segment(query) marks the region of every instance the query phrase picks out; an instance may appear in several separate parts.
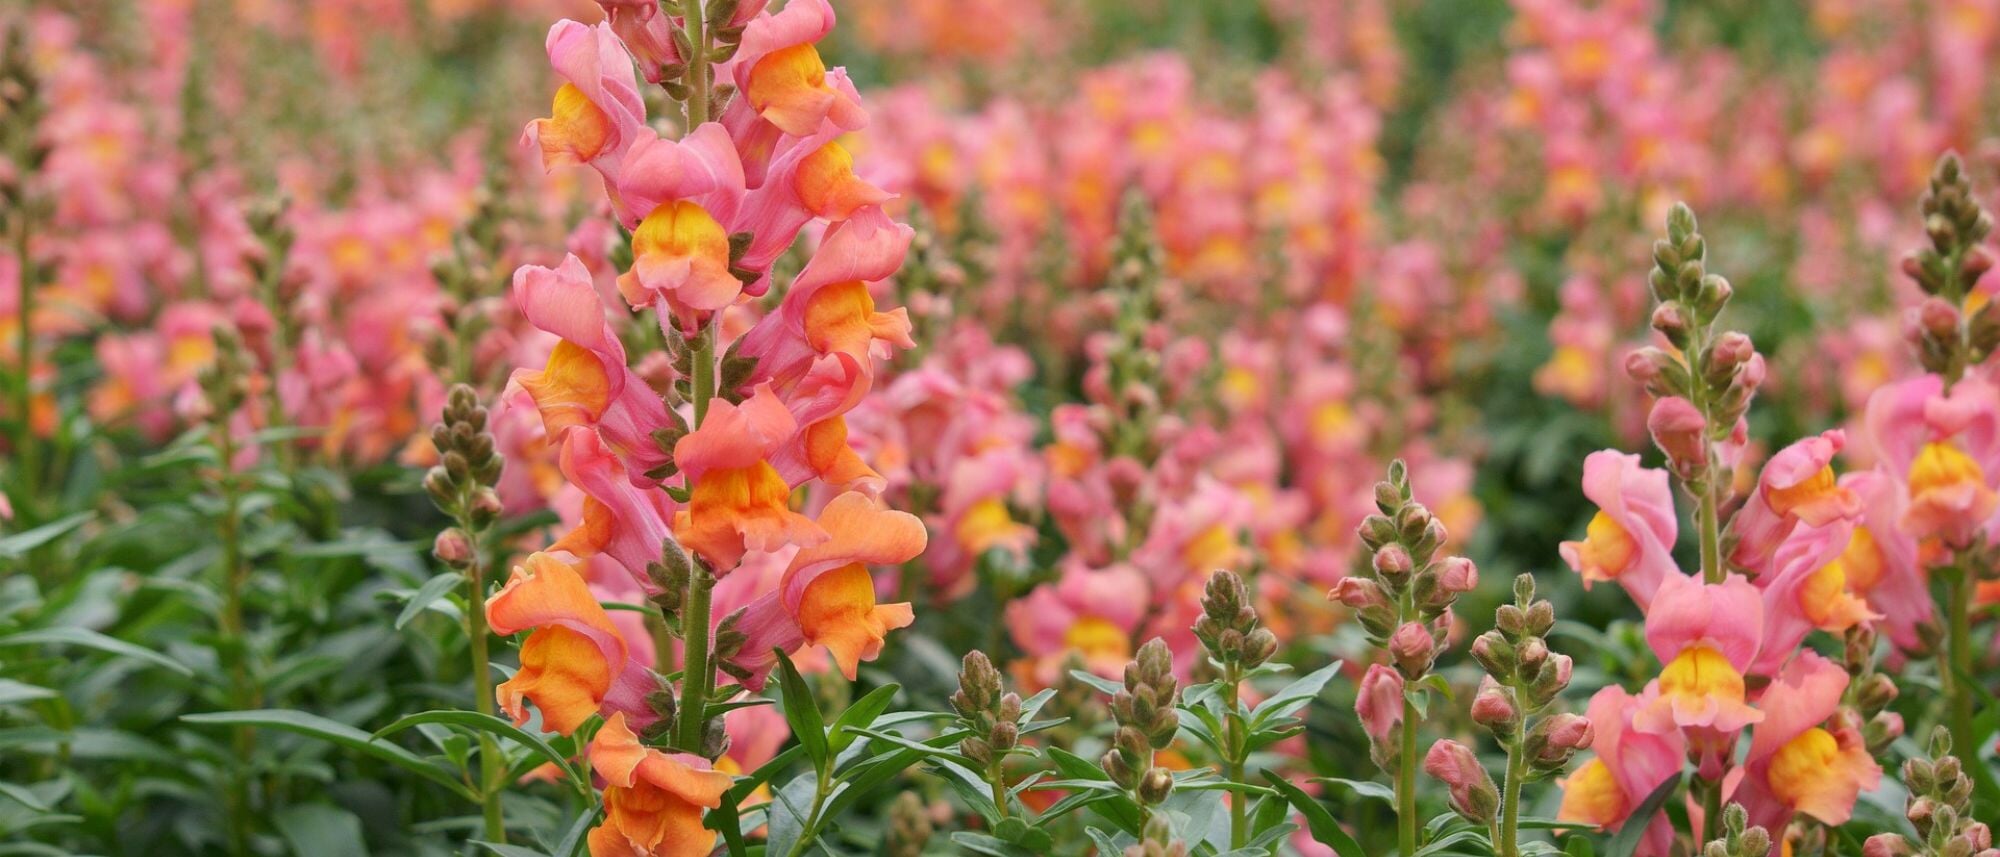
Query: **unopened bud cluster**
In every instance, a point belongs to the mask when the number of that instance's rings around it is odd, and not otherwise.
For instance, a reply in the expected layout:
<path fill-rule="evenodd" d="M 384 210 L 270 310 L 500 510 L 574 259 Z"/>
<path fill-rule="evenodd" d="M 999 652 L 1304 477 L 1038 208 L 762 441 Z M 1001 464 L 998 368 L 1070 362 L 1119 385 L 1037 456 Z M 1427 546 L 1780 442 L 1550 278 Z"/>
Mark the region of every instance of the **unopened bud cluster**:
<path fill-rule="evenodd" d="M 1853 718 L 1859 725 L 1859 730 L 1871 755 L 1881 756 L 1895 740 L 1905 733 L 1903 717 L 1888 707 L 1899 697 L 1899 687 L 1890 677 L 1875 670 L 1875 652 L 1878 635 L 1869 625 L 1858 625 L 1845 632 L 1844 663 L 1850 677 L 1847 704 L 1841 711 L 1842 716 Z"/>
<path fill-rule="evenodd" d="M 1450 628 L 1450 610 L 1459 595 L 1477 586 L 1477 568 L 1463 557 L 1438 557 L 1448 534 L 1441 520 L 1413 498 L 1405 464 L 1399 460 L 1390 465 L 1388 479 L 1375 485 L 1375 502 L 1378 512 L 1366 518 L 1358 530 L 1372 558 L 1366 571 L 1345 577 L 1330 595 L 1352 609 L 1375 645 L 1387 650 L 1396 669 L 1406 680 L 1415 681 L 1429 673 Z"/>
<path fill-rule="evenodd" d="M 39 76 L 28 41 L 28 27 L 17 20 L 13 26 L 7 27 L 0 48 L 0 147 L 0 152 L 22 154 L 22 162 L 13 164 L 11 169 L 0 168 L 0 217 L 26 215 L 27 192 L 22 183 L 23 178 L 39 175 L 52 149 L 40 127 L 48 111 Z"/>
<path fill-rule="evenodd" d="M 960 753 L 990 771 L 996 770 L 1007 754 L 1018 746 L 1021 700 L 1017 693 L 1004 691 L 1001 674 L 983 652 L 973 650 L 964 657 L 959 677 L 960 687 L 950 698 L 961 726 L 972 734 L 959 743 Z"/>
<path fill-rule="evenodd" d="M 1158 326 L 1157 288 L 1165 257 L 1153 225 L 1150 207 L 1143 196 L 1135 192 L 1126 197 L 1119 216 L 1117 236 L 1112 250 L 1107 293 L 1116 297 L 1118 304 L 1113 336 L 1106 341 L 1104 393 L 1118 418 L 1114 445 L 1121 453 L 1141 453 L 1149 440 L 1143 429 L 1162 408 L 1161 391 L 1171 388 L 1163 381 Z"/>
<path fill-rule="evenodd" d="M 923 800 L 913 791 L 904 791 L 892 802 L 889 812 L 889 823 L 885 836 L 883 852 L 886 857 L 921 857 L 928 842 L 935 830 Z"/>
<path fill-rule="evenodd" d="M 1134 661 L 1125 666 L 1124 687 L 1115 694 L 1110 708 L 1117 727 L 1110 747 L 1100 761 L 1111 781 L 1132 793 L 1142 806 L 1155 806 L 1164 802 L 1172 791 L 1174 780 L 1170 770 L 1154 764 L 1154 753 L 1171 745 L 1180 724 L 1175 707 L 1179 688 L 1173 673 L 1170 651 L 1164 641 L 1156 637 L 1140 648 Z"/>
<path fill-rule="evenodd" d="M 1524 573 L 1515 579 L 1514 602 L 1496 608 L 1495 627 L 1474 640 L 1470 651 L 1487 673 L 1471 706 L 1472 718 L 1510 748 L 1520 735 L 1519 751 L 1528 761 L 1527 777 L 1541 779 L 1561 774 L 1577 751 L 1588 747 L 1594 735 L 1589 719 L 1568 712 L 1536 719 L 1570 684 L 1573 666 L 1571 657 L 1550 651 L 1546 638 L 1556 621 L 1552 604 L 1536 597 L 1533 576 Z"/>
<path fill-rule="evenodd" d="M 1959 157 L 1949 151 L 1937 162 L 1920 205 L 1929 245 L 1905 255 L 1900 268 L 1930 297 L 1910 311 L 1906 332 L 1926 370 L 1939 374 L 1955 373 L 1980 362 L 2000 345 L 2000 312 L 1989 302 L 1980 306 L 1967 318 L 1967 301 L 1980 279 L 1994 266 L 1993 256 L 1981 245 L 1993 226 L 1992 216 L 1979 205 Z"/>
<path fill-rule="evenodd" d="M 256 374 L 252 355 L 241 337 L 234 329 L 219 326 L 213 330 L 216 349 L 214 360 L 199 372 L 197 380 L 202 396 L 201 402 L 204 418 L 215 420 L 218 425 L 226 425 L 231 415 L 237 412 L 249 398 Z"/>
<path fill-rule="evenodd" d="M 1940 725 L 1931 736 L 1928 759 L 1910 759 L 1902 767 L 1903 780 L 1909 792 L 1905 815 L 1918 835 L 1914 841 L 1898 834 L 1886 833 L 1869 838 L 1863 850 L 1866 857 L 2000 857 L 2000 849 L 1995 849 L 1990 827 L 1972 819 L 1973 782 L 1957 757 L 1951 755 L 1951 740 L 1948 730 Z"/>
<path fill-rule="evenodd" d="M 1263 627 L 1250 598 L 1250 594 L 1242 578 L 1228 570 L 1214 572 L 1207 582 L 1201 604 L 1203 613 L 1192 629 L 1213 660 L 1225 667 L 1243 671 L 1252 670 L 1264 664 L 1276 653 L 1278 641 L 1274 633 Z"/>
<path fill-rule="evenodd" d="M 1189 851 L 1186 845 L 1175 837 L 1170 824 L 1163 815 L 1155 815 L 1149 818 L 1142 829 L 1139 841 L 1127 847 L 1123 852 L 1124 857 L 1187 857 Z"/>
<path fill-rule="evenodd" d="M 1671 350 L 1651 346 L 1634 350 L 1625 361 L 1626 372 L 1658 400 L 1648 418 L 1648 429 L 1682 483 L 1699 487 L 1710 474 L 1710 444 L 1728 439 L 1741 422 L 1766 374 L 1764 361 L 1747 335 L 1735 331 L 1715 332 L 1716 320 L 1734 292 L 1728 280 L 1705 269 L 1706 244 L 1690 208 L 1677 203 L 1667 217 L 1667 237 L 1653 244 L 1655 267 L 1648 280 L 1656 305 L 1650 324 L 1672 345 Z"/>
<path fill-rule="evenodd" d="M 1739 804 L 1731 803 L 1724 810 L 1722 816 L 1724 835 L 1705 844 L 1701 852 L 1701 857 L 1767 857 L 1771 852 L 1773 841 L 1771 836 L 1762 826 L 1749 826 L 1747 811 Z"/>
<path fill-rule="evenodd" d="M 459 524 L 440 535 L 437 546 L 440 560 L 459 569 L 471 562 L 471 551 L 459 552 L 460 540 L 469 548 L 472 540 L 466 529 L 477 532 L 497 521 L 504 508 L 494 487 L 505 461 L 496 453 L 494 437 L 488 430 L 488 413 L 470 386 L 459 384 L 450 389 L 440 422 L 431 429 L 431 439 L 440 459 L 425 475 L 423 483 L 434 504 Z"/>

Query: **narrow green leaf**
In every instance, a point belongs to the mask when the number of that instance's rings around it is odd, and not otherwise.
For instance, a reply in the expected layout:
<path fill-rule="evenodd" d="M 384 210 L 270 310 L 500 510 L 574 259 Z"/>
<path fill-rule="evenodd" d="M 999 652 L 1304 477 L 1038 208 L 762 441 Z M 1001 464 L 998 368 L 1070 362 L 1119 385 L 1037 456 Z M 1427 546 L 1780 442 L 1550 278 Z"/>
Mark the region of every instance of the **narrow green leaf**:
<path fill-rule="evenodd" d="M 55 691 L 45 688 L 9 679 L 0 678 L 0 705 L 10 705 L 52 698 L 58 695 Z"/>
<path fill-rule="evenodd" d="M 33 810 L 40 812 L 47 812 L 52 808 L 39 797 L 26 787 L 0 779 L 0 796 L 4 796 Z"/>
<path fill-rule="evenodd" d="M 273 728 L 322 739 L 405 769 L 446 788 L 469 801 L 476 801 L 477 797 L 452 771 L 415 755 L 402 747 L 379 739 L 357 728 L 308 713 L 288 710 L 265 709 L 257 710 L 184 715 L 180 719 L 185 722 L 209 725 L 246 725 Z"/>
<path fill-rule="evenodd" d="M 1342 828 L 1332 814 L 1321 804 L 1294 784 L 1274 772 L 1266 770 L 1263 774 L 1304 818 L 1308 831 L 1316 841 L 1332 848 L 1339 857 L 1369 857 L 1355 840 Z"/>
<path fill-rule="evenodd" d="M 851 704 L 837 718 L 829 733 L 830 751 L 836 755 L 844 751 L 855 739 L 855 730 L 864 725 L 870 724 L 885 711 L 901 687 L 893 683 L 878 687 Z"/>
<path fill-rule="evenodd" d="M 1683 774 L 1676 772 L 1652 791 L 1624 822 L 1608 846 L 1608 857 L 1633 857 L 1644 838 L 1646 830 L 1667 800 L 1680 786 Z"/>
<path fill-rule="evenodd" d="M 31 630 L 0 637 L 0 647 L 44 644 L 73 645 L 143 661 L 167 669 L 183 676 L 193 676 L 193 671 L 188 666 L 150 649 L 80 627 L 58 627 Z"/>
<path fill-rule="evenodd" d="M 466 578 L 456 572 L 447 572 L 435 576 L 428 580 L 411 596 L 393 623 L 394 628 L 400 630 L 419 615 L 434 602 L 448 593 Z"/>
<path fill-rule="evenodd" d="M 86 511 L 73 514 L 34 528 L 0 538 L 0 558 L 18 558 L 69 533 L 95 517 L 95 513 Z"/>
<path fill-rule="evenodd" d="M 832 754 L 827 738 L 824 718 L 810 689 L 789 657 L 779 650 L 776 657 L 779 663 L 780 683 L 784 714 L 791 729 L 817 770 L 825 770 Z"/>
<path fill-rule="evenodd" d="M 435 723 L 490 733 L 505 738 L 529 749 L 545 760 L 553 764 L 573 783 L 585 781 L 568 757 L 549 744 L 546 739 L 495 716 L 472 711 L 456 710 L 434 710 L 405 716 L 375 732 L 375 737 L 380 738 L 420 724 Z"/>

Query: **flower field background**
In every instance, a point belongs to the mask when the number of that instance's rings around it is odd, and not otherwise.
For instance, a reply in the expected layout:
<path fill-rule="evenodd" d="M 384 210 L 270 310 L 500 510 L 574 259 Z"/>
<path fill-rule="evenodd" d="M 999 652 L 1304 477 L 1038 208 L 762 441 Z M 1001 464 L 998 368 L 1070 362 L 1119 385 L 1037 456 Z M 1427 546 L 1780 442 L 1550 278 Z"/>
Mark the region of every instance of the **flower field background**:
<path fill-rule="evenodd" d="M 1746 3 L 1651 0 L 575 0 L 27 0 L 0 15 L 0 854 L 203 855 L 1335 855 L 2000 857 L 2000 360 L 1992 210 L 2000 204 L 2000 4 L 1989 0 Z"/>

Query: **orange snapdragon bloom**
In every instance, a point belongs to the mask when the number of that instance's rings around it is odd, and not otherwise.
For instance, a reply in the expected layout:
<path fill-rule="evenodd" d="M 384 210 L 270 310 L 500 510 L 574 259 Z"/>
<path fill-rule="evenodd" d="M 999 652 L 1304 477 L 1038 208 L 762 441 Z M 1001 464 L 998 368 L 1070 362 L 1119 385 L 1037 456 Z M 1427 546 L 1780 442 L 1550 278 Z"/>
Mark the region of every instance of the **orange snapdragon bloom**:
<path fill-rule="evenodd" d="M 534 701 L 546 729 L 568 735 L 594 714 L 604 710 L 627 711 L 649 723 L 656 718 L 644 699 L 658 684 L 651 672 L 631 657 L 627 645 L 576 569 L 552 554 L 536 552 L 515 568 L 506 586 L 485 603 L 487 621 L 495 633 L 509 635 L 532 629 L 520 652 L 521 670 L 495 690 L 500 705 L 519 725 L 528 721 L 524 700 Z"/>
<path fill-rule="evenodd" d="M 855 677 L 860 662 L 876 657 L 888 632 L 911 624 L 915 615 L 908 603 L 878 604 L 869 565 L 899 565 L 922 553 L 928 540 L 924 524 L 913 515 L 884 508 L 878 501 L 860 492 L 846 492 L 833 499 L 822 511 L 817 523 L 831 538 L 798 551 L 775 588 L 745 607 L 739 627 L 749 636 L 733 660 L 733 671 L 747 688 L 760 689 L 776 660 L 773 650 L 794 653 L 811 645 L 825 648 L 848 678 Z"/>
<path fill-rule="evenodd" d="M 922 521 L 908 513 L 887 509 L 858 491 L 837 496 L 821 513 L 818 524 L 833 537 L 824 543 L 800 550 L 787 570 L 779 589 L 807 644 L 826 647 L 849 680 L 855 679 L 859 662 L 872 659 L 880 652 L 888 631 L 910 625 L 915 617 L 909 603 L 878 604 L 867 565 L 898 565 L 923 553 L 928 537 Z"/>
<path fill-rule="evenodd" d="M 592 769 L 604 779 L 604 822 L 589 832 L 588 843 L 592 857 L 706 857 L 714 847 L 716 834 L 702 825 L 702 812 L 719 806 L 723 795 L 732 783 L 731 775 L 710 769 L 708 761 L 692 754 L 664 752 L 641 744 L 621 713 L 613 715 L 591 741 L 588 754 Z"/>
<path fill-rule="evenodd" d="M 702 426 L 676 442 L 674 457 L 691 486 L 688 503 L 676 516 L 674 528 L 680 543 L 704 557 L 720 574 L 736 567 L 746 550 L 773 550 L 788 543 L 807 547 L 827 541 L 827 533 L 814 522 L 790 508 L 791 487 L 769 460 L 772 454 L 796 432 L 798 423 L 767 385 L 761 385 L 741 406 L 717 399 Z"/>

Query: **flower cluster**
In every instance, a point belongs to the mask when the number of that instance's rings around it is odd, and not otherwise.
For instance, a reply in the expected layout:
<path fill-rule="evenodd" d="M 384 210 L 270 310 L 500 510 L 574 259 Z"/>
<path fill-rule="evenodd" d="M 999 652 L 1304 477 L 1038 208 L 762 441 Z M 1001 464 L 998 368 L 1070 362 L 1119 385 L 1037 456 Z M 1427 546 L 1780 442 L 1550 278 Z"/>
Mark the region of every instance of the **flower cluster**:
<path fill-rule="evenodd" d="M 527 265 L 515 271 L 512 298 L 529 323 L 556 339 L 541 368 L 517 369 L 511 386 L 537 411 L 563 477 L 582 497 L 568 533 L 524 564 L 485 607 L 496 632 L 529 631 L 519 673 L 499 690 L 511 714 L 524 723 L 532 701 L 544 727 L 566 735 L 601 717 L 589 760 L 606 782 L 606 823 L 592 832 L 593 847 L 656 854 L 706 851 L 715 834 L 700 827 L 700 808 L 716 806 L 724 778 L 706 771 L 730 746 L 717 710 L 738 689 L 760 689 L 780 654 L 820 650 L 848 677 L 880 652 L 888 633 L 913 621 L 911 605 L 878 603 L 870 566 L 895 566 L 923 552 L 927 533 L 918 518 L 884 506 L 884 480 L 849 445 L 845 416 L 871 394 L 879 361 L 912 344 L 904 312 L 878 310 L 874 285 L 896 272 L 913 234 L 879 207 L 889 196 L 855 176 L 841 138 L 868 120 L 843 70 L 826 68 L 816 46 L 835 23 L 829 4 L 805 0 L 771 13 L 762 3 L 604 4 L 608 20 L 594 26 L 566 19 L 550 29 L 545 47 L 560 78 L 550 117 L 531 122 L 524 135 L 548 168 L 585 165 L 602 179 L 608 210 L 631 239 L 613 255 L 630 261 L 608 288 L 576 254 L 555 268 Z M 760 313 L 752 304 L 772 290 L 774 264 L 813 223 L 824 224 L 808 261 Z M 686 134 L 664 138 L 649 121 L 641 81 L 659 84 L 686 108 Z M 637 594 L 661 611 L 652 631 L 612 623 L 599 600 Z M 683 669 L 677 696 L 653 673 L 678 655 Z M 627 329 L 627 311 L 652 313 L 657 335 Z M 630 362 L 627 340 L 665 345 Z M 736 680 L 735 688 L 714 686 L 718 671 Z"/>

